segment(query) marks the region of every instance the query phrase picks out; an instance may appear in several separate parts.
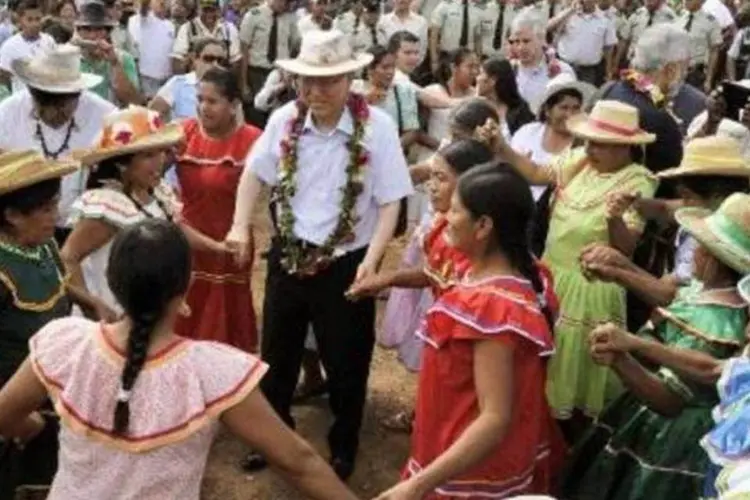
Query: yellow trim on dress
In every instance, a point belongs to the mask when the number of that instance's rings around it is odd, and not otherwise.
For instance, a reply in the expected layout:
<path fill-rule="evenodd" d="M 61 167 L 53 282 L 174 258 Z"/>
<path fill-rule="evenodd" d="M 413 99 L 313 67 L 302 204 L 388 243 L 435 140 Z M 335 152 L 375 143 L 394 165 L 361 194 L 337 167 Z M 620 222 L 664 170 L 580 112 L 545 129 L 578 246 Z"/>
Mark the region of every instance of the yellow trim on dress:
<path fill-rule="evenodd" d="M 38 302 L 24 301 L 20 298 L 18 290 L 14 282 L 6 272 L 0 270 L 0 281 L 7 287 L 11 294 L 15 306 L 23 310 L 35 312 L 43 312 L 48 311 L 55 307 L 57 304 L 67 293 L 66 284 L 69 276 L 60 276 L 60 284 L 56 292 L 49 298 L 42 302 Z"/>
<path fill-rule="evenodd" d="M 676 326 L 685 333 L 695 338 L 709 343 L 722 345 L 733 346 L 738 348 L 743 345 L 739 341 L 714 337 L 694 327 L 667 310 L 663 308 L 657 308 L 658 314 L 666 320 Z"/>

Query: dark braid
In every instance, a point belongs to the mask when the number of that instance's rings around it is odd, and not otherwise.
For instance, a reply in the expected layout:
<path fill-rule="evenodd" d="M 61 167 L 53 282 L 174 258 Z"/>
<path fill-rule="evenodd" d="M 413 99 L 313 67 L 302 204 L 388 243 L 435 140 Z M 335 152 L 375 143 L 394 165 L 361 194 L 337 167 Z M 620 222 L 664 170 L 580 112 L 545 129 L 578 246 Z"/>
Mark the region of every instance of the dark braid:
<path fill-rule="evenodd" d="M 153 316 L 147 316 L 139 318 L 130 318 L 133 324 L 128 336 L 127 357 L 126 363 L 121 375 L 121 389 L 118 395 L 114 416 L 113 430 L 115 434 L 122 435 L 126 433 L 129 426 L 129 419 L 130 415 L 129 406 L 130 394 L 138 376 L 145 363 L 151 334 L 160 318 Z"/>
<path fill-rule="evenodd" d="M 521 241 L 512 243 L 506 240 L 503 245 L 506 256 L 514 267 L 530 282 L 536 294 L 538 304 L 546 320 L 551 331 L 554 330 L 555 321 L 554 316 L 546 300 L 545 291 L 540 269 L 535 262 L 529 246 L 525 241 Z"/>
<path fill-rule="evenodd" d="M 113 421 L 113 432 L 118 435 L 127 435 L 130 421 L 130 404 L 132 390 L 145 363 L 152 335 L 157 325 L 164 319 L 170 305 L 185 294 L 189 285 L 191 268 L 190 259 L 190 249 L 186 238 L 180 228 L 170 222 L 157 219 L 149 219 L 128 227 L 119 232 L 113 243 L 107 270 L 107 280 L 114 295 L 132 324 L 127 341 L 127 359 L 121 375 Z"/>

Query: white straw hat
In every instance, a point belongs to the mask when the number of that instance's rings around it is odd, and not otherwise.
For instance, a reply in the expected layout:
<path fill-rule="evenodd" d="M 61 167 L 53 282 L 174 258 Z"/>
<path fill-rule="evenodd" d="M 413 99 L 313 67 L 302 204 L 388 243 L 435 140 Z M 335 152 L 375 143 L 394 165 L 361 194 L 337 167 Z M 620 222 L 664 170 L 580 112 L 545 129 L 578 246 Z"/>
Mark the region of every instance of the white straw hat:
<path fill-rule="evenodd" d="M 654 134 L 647 133 L 639 127 L 639 116 L 637 108 L 621 102 L 610 100 L 601 100 L 596 103 L 590 114 L 581 114 L 570 118 L 567 123 L 568 129 L 572 134 L 580 138 L 600 143 L 630 145 L 648 144 L 654 142 L 656 138 Z"/>
<path fill-rule="evenodd" d="M 596 87 L 585 82 L 580 81 L 573 75 L 563 72 L 549 80 L 545 88 L 544 93 L 533 111 L 538 118 L 542 109 L 550 98 L 561 91 L 568 90 L 574 90 L 581 94 L 582 100 L 582 108 L 586 108 L 589 101 L 596 91 Z"/>
<path fill-rule="evenodd" d="M 290 73 L 302 76 L 321 77 L 341 75 L 355 72 L 365 67 L 373 60 L 373 55 L 366 53 L 354 54 L 348 37 L 340 31 L 336 30 L 323 31 L 314 29 L 303 36 L 298 57 L 294 59 L 281 59 L 274 62 L 279 68 Z"/>
<path fill-rule="evenodd" d="M 94 74 L 81 72 L 81 52 L 79 48 L 70 44 L 58 45 L 46 51 L 42 51 L 31 57 L 22 58 L 12 61 L 11 67 L 15 75 L 24 83 L 30 87 L 52 93 L 58 93 L 62 94 L 75 93 L 94 87 L 102 82 L 102 77 Z"/>

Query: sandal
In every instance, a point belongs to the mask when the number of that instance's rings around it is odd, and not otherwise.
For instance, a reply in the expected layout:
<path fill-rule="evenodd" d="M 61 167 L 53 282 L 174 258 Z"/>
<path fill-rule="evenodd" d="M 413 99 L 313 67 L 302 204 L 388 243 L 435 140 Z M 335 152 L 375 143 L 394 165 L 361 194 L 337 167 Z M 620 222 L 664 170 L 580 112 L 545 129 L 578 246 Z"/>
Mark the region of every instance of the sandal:
<path fill-rule="evenodd" d="M 388 430 L 401 433 L 411 434 L 413 429 L 414 412 L 410 412 L 402 411 L 381 421 L 381 425 Z"/>

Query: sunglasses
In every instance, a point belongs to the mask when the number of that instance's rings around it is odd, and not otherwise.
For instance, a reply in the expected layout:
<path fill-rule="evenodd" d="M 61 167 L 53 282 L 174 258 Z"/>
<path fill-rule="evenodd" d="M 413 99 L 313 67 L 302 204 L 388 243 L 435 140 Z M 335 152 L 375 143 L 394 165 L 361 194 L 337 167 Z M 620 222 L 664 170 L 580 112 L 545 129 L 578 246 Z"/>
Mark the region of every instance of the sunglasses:
<path fill-rule="evenodd" d="M 203 63 L 210 64 L 217 64 L 223 67 L 229 67 L 229 62 L 226 58 L 222 56 L 206 55 L 202 55 L 200 58 Z"/>

